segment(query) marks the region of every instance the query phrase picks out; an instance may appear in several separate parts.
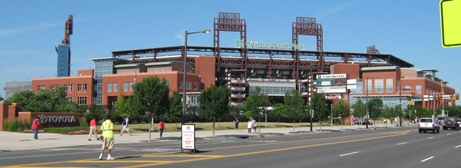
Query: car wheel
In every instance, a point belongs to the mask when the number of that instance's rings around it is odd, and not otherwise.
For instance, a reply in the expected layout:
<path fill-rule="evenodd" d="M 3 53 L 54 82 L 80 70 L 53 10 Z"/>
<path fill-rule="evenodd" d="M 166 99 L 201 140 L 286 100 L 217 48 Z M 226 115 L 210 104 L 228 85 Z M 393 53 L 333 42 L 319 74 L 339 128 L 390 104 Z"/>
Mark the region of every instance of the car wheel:
<path fill-rule="evenodd" d="M 440 133 L 440 129 L 438 127 L 437 132 L 438 133 Z"/>

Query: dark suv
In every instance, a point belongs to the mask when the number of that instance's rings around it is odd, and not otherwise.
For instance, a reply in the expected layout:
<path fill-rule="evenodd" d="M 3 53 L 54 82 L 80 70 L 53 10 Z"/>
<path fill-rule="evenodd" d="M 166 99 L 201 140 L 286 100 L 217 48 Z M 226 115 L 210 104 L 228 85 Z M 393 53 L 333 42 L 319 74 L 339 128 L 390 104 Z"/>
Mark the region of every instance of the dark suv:
<path fill-rule="evenodd" d="M 457 121 L 456 118 L 452 117 L 448 117 L 444 120 L 443 129 L 444 130 L 448 130 L 448 128 L 459 130 L 460 128 L 460 126 Z"/>

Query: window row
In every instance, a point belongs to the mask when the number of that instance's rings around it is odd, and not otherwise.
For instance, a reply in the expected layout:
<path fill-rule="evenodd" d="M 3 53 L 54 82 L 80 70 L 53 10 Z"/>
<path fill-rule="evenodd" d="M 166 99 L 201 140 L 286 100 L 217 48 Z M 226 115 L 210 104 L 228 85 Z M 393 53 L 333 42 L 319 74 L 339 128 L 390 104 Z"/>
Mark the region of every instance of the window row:
<path fill-rule="evenodd" d="M 116 82 L 112 83 L 107 83 L 107 92 L 118 92 L 119 88 L 118 83 Z M 122 85 L 122 91 L 134 91 L 134 82 L 123 82 Z"/>
<path fill-rule="evenodd" d="M 87 92 L 88 86 L 87 84 L 77 84 L 77 91 L 78 93 L 83 92 Z M 65 88 L 63 89 L 67 92 L 71 92 L 69 93 L 73 92 L 74 85 L 72 84 L 66 84 L 62 86 Z M 37 91 L 44 90 L 46 90 L 46 86 L 44 85 L 39 85 L 37 89 Z M 58 86 L 59 85 L 50 85 L 50 90 L 55 91 Z"/>
<path fill-rule="evenodd" d="M 192 85 L 193 84 L 189 81 L 186 81 L 186 89 L 191 89 Z M 198 83 L 196 82 L 195 81 L 193 87 L 195 88 L 192 90 L 198 90 Z M 181 80 L 179 83 L 179 89 L 180 89 L 184 88 L 181 86 L 183 86 L 183 82 Z"/>

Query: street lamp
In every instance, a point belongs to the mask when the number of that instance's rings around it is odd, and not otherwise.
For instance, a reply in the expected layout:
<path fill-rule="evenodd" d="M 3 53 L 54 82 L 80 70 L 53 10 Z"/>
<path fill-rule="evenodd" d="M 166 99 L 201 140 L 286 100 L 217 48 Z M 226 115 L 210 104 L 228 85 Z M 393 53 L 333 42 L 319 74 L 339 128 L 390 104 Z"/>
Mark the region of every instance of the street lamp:
<path fill-rule="evenodd" d="M 185 34 L 184 51 L 183 61 L 184 67 L 183 72 L 183 86 L 182 84 L 183 90 L 183 109 L 181 117 L 182 125 L 186 124 L 185 123 L 185 119 L 186 105 L 186 73 L 187 55 L 187 38 L 189 34 L 205 33 L 209 33 L 211 31 L 207 29 L 205 29 L 205 30 L 193 32 L 188 32 L 186 29 Z"/>

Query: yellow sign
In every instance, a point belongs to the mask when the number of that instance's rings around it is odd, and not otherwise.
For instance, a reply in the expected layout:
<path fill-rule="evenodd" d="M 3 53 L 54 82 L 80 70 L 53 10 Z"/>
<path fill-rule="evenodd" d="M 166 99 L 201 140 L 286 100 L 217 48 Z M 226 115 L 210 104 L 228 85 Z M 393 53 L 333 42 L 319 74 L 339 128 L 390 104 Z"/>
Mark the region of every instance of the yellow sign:
<path fill-rule="evenodd" d="M 442 42 L 442 46 L 446 48 L 453 47 L 460 47 L 461 45 L 461 0 L 441 0 L 440 5 L 441 27 Z"/>

